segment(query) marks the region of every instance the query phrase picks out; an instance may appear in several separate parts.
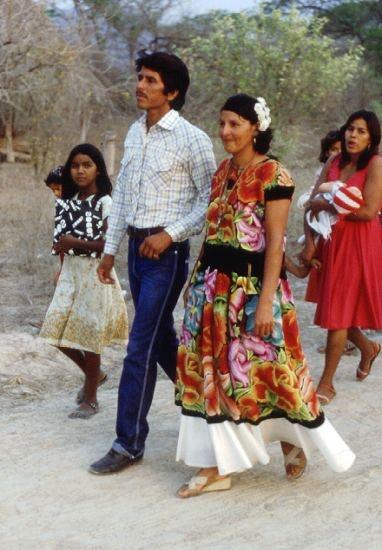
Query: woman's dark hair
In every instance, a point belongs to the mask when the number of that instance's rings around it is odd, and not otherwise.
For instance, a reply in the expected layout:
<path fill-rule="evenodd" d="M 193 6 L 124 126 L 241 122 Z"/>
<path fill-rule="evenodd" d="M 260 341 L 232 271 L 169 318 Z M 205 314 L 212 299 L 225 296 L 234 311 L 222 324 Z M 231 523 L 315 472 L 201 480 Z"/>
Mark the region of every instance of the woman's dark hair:
<path fill-rule="evenodd" d="M 88 143 L 84 143 L 76 146 L 72 149 L 64 166 L 62 178 L 63 182 L 63 193 L 62 198 L 65 199 L 71 198 L 80 190 L 73 180 L 70 172 L 72 163 L 75 156 L 79 154 L 86 155 L 91 158 L 97 167 L 98 173 L 96 180 L 96 183 L 98 190 L 96 197 L 99 198 L 105 195 L 111 195 L 112 189 L 112 185 L 108 175 L 104 159 L 99 149 L 93 145 Z"/>
<path fill-rule="evenodd" d="M 228 98 L 221 109 L 221 111 L 225 110 L 234 112 L 243 118 L 247 120 L 252 124 L 259 122 L 257 113 L 254 109 L 257 99 L 245 94 L 241 93 L 232 96 Z M 270 127 L 266 131 L 259 131 L 256 137 L 256 142 L 254 142 L 254 148 L 258 153 L 265 154 L 269 151 L 271 141 L 274 135 Z"/>
<path fill-rule="evenodd" d="M 164 93 L 166 94 L 178 91 L 176 98 L 170 102 L 170 106 L 175 110 L 180 111 L 185 102 L 186 93 L 190 83 L 190 79 L 188 69 L 184 62 L 180 58 L 175 55 L 164 52 L 155 52 L 150 54 L 145 53 L 136 59 L 136 71 L 139 72 L 144 67 L 159 73 L 164 85 Z"/>
<path fill-rule="evenodd" d="M 54 184 L 58 184 L 62 185 L 63 171 L 63 165 L 58 165 L 58 166 L 50 171 L 48 175 L 44 181 L 47 186 Z"/>
<path fill-rule="evenodd" d="M 350 124 L 357 119 L 363 119 L 366 123 L 370 137 L 370 146 L 360 154 L 357 164 L 357 170 L 361 170 L 367 166 L 370 160 L 374 155 L 378 154 L 379 146 L 381 139 L 381 131 L 380 122 L 374 112 L 365 110 L 360 110 L 351 114 L 345 124 L 340 128 L 341 142 L 341 156 L 340 167 L 342 168 L 351 162 L 351 155 L 346 151 L 345 133 Z"/>
<path fill-rule="evenodd" d="M 325 137 L 321 139 L 321 151 L 319 157 L 319 161 L 324 164 L 328 159 L 330 155 L 329 154 L 330 149 L 333 145 L 341 140 L 340 130 L 336 129 L 337 130 L 332 130 L 327 133 Z"/>

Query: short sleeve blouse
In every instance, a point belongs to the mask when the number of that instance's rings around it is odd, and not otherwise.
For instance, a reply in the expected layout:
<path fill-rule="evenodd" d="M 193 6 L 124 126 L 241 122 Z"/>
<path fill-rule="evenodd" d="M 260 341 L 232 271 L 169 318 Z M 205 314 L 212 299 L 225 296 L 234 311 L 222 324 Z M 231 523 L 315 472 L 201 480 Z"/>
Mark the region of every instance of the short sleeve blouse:
<path fill-rule="evenodd" d="M 102 207 L 102 219 L 105 220 L 110 215 L 112 204 L 112 199 L 110 195 L 104 195 L 99 199 L 101 203 Z M 95 196 L 94 194 L 89 196 L 86 200 L 90 203 Z M 78 200 L 78 193 L 76 193 L 73 198 L 73 199 Z"/>

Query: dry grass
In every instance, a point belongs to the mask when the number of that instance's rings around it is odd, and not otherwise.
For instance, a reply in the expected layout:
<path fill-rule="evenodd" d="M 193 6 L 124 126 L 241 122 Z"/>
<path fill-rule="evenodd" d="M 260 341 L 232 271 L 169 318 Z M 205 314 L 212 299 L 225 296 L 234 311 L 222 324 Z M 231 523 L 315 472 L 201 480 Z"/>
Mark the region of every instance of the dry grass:
<path fill-rule="evenodd" d="M 52 213 L 54 206 L 54 202 L 52 194 L 44 184 L 37 182 L 33 176 L 30 166 L 26 165 L 4 165 L 0 168 L 0 186 L 2 200 L 0 206 L 0 217 L 3 221 L 2 225 L 3 229 L 0 239 L 1 254 L 5 256 L 5 262 L 7 266 L 11 266 L 15 270 L 32 275 L 39 275 L 46 282 L 49 277 L 49 271 L 53 264 L 52 259 L 46 253 L 51 243 L 53 223 Z"/>

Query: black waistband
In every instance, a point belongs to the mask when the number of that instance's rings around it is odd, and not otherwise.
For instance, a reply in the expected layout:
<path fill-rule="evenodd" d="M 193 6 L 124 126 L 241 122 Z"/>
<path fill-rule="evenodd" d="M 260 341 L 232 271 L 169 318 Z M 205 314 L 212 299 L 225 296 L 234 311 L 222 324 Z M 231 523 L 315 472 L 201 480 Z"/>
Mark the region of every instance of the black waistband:
<path fill-rule="evenodd" d="M 262 279 L 264 274 L 265 252 L 253 252 L 227 245 L 214 245 L 205 243 L 203 254 L 200 260 L 200 269 L 204 271 L 208 267 L 230 275 L 233 272 L 240 276 L 253 276 Z M 280 278 L 286 279 L 286 274 L 283 268 L 280 273 Z"/>
<path fill-rule="evenodd" d="M 164 227 L 141 228 L 137 228 L 129 225 L 127 229 L 127 232 L 130 238 L 132 238 L 143 239 L 151 235 L 153 235 L 163 231 Z"/>

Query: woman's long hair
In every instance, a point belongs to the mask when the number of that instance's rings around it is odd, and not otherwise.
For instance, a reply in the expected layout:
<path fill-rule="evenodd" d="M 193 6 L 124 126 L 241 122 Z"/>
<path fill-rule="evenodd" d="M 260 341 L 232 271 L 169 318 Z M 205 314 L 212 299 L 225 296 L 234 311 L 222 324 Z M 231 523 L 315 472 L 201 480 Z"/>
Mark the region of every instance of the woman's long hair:
<path fill-rule="evenodd" d="M 370 137 L 370 146 L 360 154 L 357 163 L 357 170 L 361 170 L 367 166 L 371 158 L 379 152 L 379 146 L 381 139 L 381 131 L 380 122 L 374 112 L 365 110 L 360 110 L 351 114 L 345 124 L 340 128 L 341 142 L 341 156 L 340 167 L 342 168 L 351 162 L 351 155 L 346 151 L 345 133 L 350 124 L 357 119 L 363 119 L 366 123 Z"/>
<path fill-rule="evenodd" d="M 97 168 L 98 174 L 96 178 L 96 183 L 98 191 L 95 197 L 99 198 L 105 195 L 111 195 L 112 189 L 112 184 L 108 175 L 106 165 L 102 154 L 98 148 L 93 145 L 88 143 L 76 145 L 71 151 L 63 168 L 63 173 L 62 177 L 63 181 L 63 199 L 68 199 L 73 197 L 79 190 L 78 186 L 73 180 L 71 176 L 71 167 L 73 160 L 76 155 L 81 154 L 89 156 L 95 164 Z"/>

